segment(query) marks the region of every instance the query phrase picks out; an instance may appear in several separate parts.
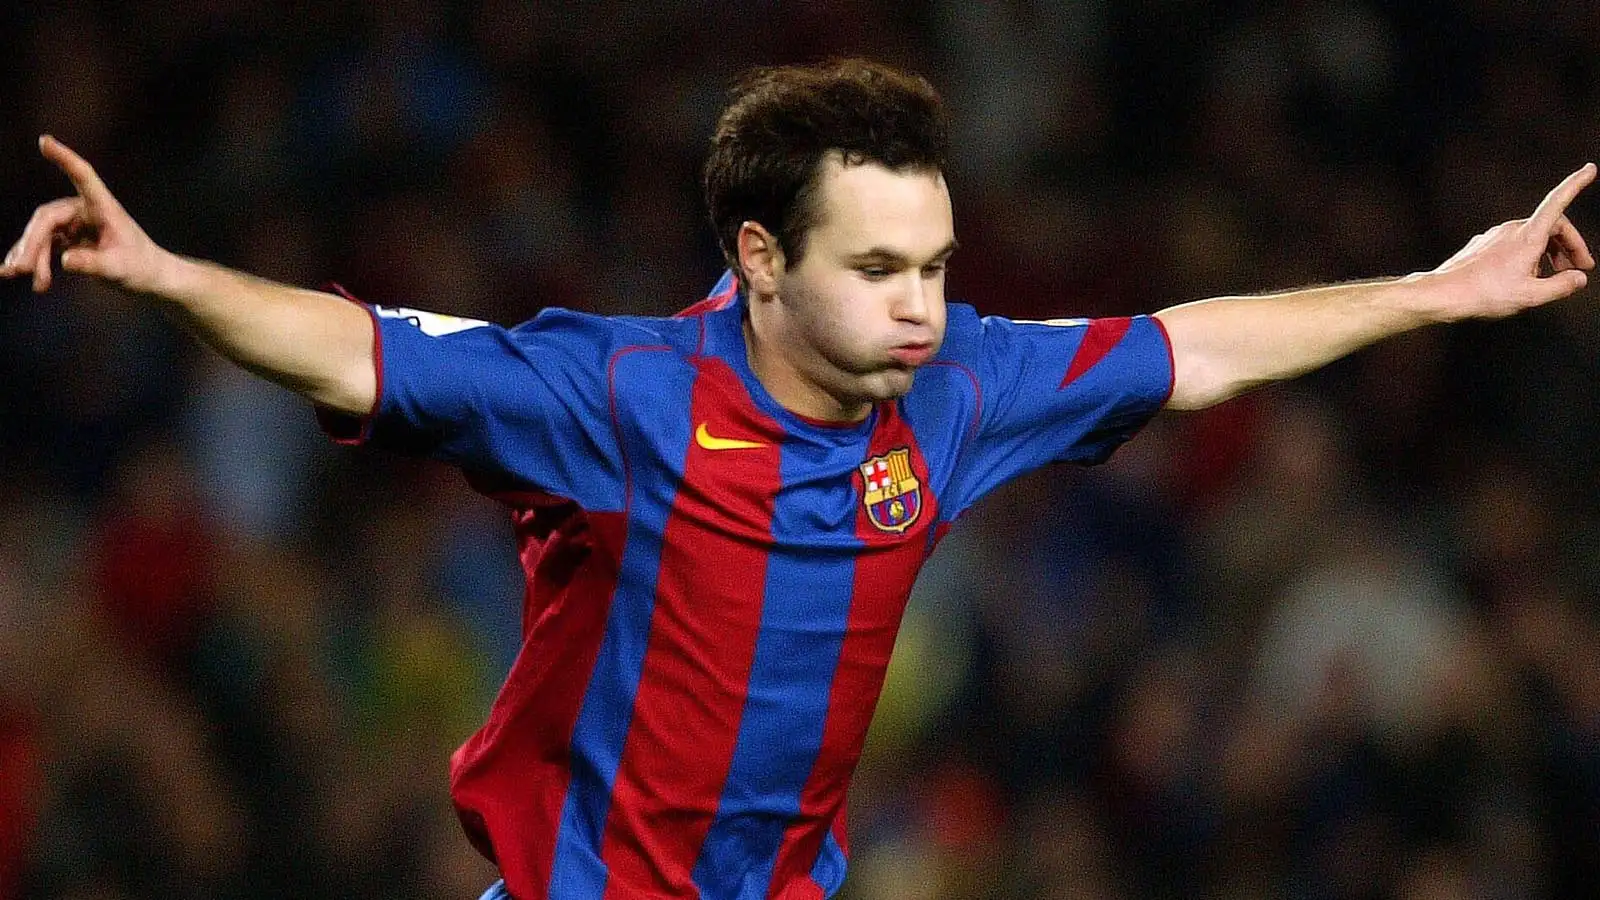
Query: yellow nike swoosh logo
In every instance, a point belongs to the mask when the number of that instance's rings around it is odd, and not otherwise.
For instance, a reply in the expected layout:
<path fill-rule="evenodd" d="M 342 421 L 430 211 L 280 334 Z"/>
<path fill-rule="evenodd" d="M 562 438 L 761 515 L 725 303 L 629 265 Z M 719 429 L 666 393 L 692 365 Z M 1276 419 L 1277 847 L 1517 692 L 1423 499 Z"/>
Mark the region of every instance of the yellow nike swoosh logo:
<path fill-rule="evenodd" d="M 764 447 L 764 443 L 743 440 L 717 437 L 709 433 L 706 423 L 701 423 L 695 433 L 695 441 L 704 449 L 716 451 L 720 450 L 753 449 Z"/>

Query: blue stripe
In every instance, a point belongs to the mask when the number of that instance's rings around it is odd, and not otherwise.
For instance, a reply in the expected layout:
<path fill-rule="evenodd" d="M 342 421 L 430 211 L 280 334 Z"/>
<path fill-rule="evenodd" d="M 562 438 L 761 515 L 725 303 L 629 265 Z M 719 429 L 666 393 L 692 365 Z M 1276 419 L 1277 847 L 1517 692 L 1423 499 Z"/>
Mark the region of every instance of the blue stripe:
<path fill-rule="evenodd" d="M 623 436 L 632 478 L 626 543 L 604 636 L 575 726 L 571 750 L 571 779 L 560 822 L 551 879 L 551 899 L 600 897 L 608 879 L 601 852 L 615 778 L 627 737 L 648 643 L 664 535 L 691 438 L 688 401 L 695 371 L 668 351 L 637 351 L 616 359 L 617 410 L 626 410 L 640 421 L 623 423 Z M 644 458 L 653 447 L 665 452 L 666 459 Z"/>
<path fill-rule="evenodd" d="M 774 547 L 769 556 L 761 622 L 740 729 L 719 807 L 692 875 L 706 900 L 765 898 L 784 831 L 799 811 L 800 795 L 821 750 L 831 688 L 846 629 L 859 542 L 854 536 L 855 496 L 850 476 L 862 450 L 819 445 L 793 436 L 784 445 L 781 463 L 782 489 L 775 504 L 773 527 Z"/>
<path fill-rule="evenodd" d="M 499 880 L 492 885 L 481 895 L 480 900 L 512 900 L 503 880 Z"/>
<path fill-rule="evenodd" d="M 842 887 L 847 867 L 847 859 L 831 828 L 811 872 L 811 878 L 823 890 L 825 897 L 831 897 Z"/>

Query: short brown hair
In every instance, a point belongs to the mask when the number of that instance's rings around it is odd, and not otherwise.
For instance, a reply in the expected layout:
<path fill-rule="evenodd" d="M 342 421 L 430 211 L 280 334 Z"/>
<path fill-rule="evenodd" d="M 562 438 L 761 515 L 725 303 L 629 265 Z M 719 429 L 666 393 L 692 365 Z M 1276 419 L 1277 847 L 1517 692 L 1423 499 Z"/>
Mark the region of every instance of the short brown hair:
<path fill-rule="evenodd" d="M 847 164 L 878 163 L 892 170 L 921 169 L 944 170 L 948 151 L 948 126 L 942 100 L 927 80 L 866 59 L 844 59 L 812 66 L 763 67 L 746 72 L 736 82 L 713 136 L 702 179 L 707 207 L 728 265 L 738 270 L 737 234 L 744 221 L 757 221 L 775 236 L 792 265 L 803 257 L 806 235 L 817 219 L 814 189 L 821 162 L 831 152 L 841 152 Z"/>

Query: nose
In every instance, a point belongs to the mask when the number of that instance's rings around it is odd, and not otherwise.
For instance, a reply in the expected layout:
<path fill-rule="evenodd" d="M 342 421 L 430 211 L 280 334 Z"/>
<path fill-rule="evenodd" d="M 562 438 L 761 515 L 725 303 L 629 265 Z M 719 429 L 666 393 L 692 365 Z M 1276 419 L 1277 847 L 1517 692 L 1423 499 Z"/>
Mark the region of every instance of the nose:
<path fill-rule="evenodd" d="M 897 298 L 893 312 L 894 318 L 899 321 L 920 325 L 928 322 L 931 299 L 928 294 L 930 288 L 927 282 L 913 269 L 905 287 Z"/>

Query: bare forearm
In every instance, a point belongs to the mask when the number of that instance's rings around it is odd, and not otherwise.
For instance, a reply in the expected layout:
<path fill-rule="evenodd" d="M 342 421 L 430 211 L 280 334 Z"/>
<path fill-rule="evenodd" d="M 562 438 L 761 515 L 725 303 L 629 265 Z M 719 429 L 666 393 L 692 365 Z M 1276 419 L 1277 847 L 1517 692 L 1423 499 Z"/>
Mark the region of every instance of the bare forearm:
<path fill-rule="evenodd" d="M 1168 408 L 1195 409 L 1210 406 L 1258 386 L 1304 374 L 1379 340 L 1446 318 L 1447 299 L 1441 294 L 1450 287 L 1427 274 L 1333 285 L 1258 296 L 1213 298 L 1172 307 L 1156 314 L 1173 342 L 1174 388 Z"/>
<path fill-rule="evenodd" d="M 1501 318 L 1568 296 L 1584 287 L 1595 260 L 1581 234 L 1565 215 L 1566 208 L 1596 176 L 1596 166 L 1587 163 L 1551 190 L 1529 218 L 1504 222 L 1474 237 L 1461 250 L 1432 271 L 1393 279 L 1351 283 L 1256 297 L 1227 297 L 1176 306 L 1156 314 L 1172 339 L 1174 385 L 1169 408 L 1195 409 L 1215 404 L 1256 386 L 1302 374 L 1374 342 L 1426 324 L 1473 318 Z"/>
<path fill-rule="evenodd" d="M 183 326 L 232 362 L 329 408 L 361 415 L 373 409 L 376 392 L 372 322 L 364 308 L 334 295 L 282 285 L 204 261 L 169 255 L 159 268 L 159 275 L 144 293 Z"/>
<path fill-rule="evenodd" d="M 40 205 L 0 264 L 0 279 L 31 275 L 35 292 L 47 292 L 53 280 L 51 260 L 55 247 L 64 246 L 59 259 L 63 271 L 96 278 L 150 299 L 230 361 L 332 409 L 360 415 L 373 409 L 377 385 L 373 354 L 373 325 L 366 310 L 335 296 L 273 283 L 220 266 L 171 254 L 150 239 L 116 199 L 88 162 L 53 137 L 40 137 L 40 152 L 69 176 L 77 194 Z"/>

